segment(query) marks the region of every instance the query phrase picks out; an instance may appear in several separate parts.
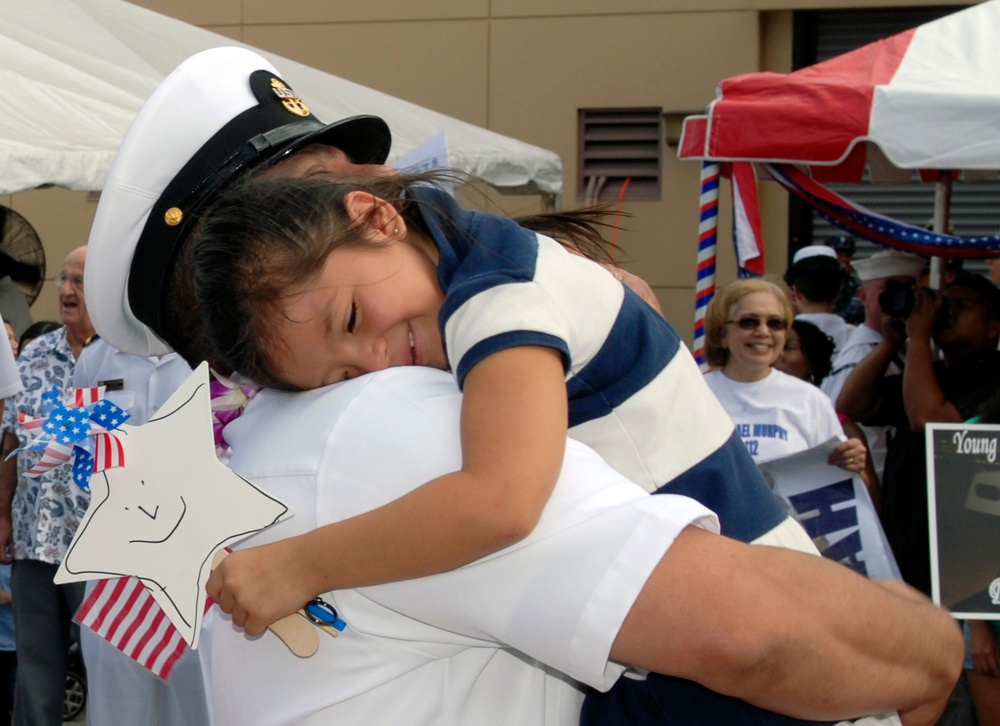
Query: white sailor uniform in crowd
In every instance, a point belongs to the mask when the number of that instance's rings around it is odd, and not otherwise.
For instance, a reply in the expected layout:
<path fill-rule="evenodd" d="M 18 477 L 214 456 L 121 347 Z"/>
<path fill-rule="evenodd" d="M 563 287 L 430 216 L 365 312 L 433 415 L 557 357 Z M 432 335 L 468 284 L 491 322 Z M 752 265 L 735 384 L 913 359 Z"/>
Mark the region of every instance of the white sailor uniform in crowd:
<path fill-rule="evenodd" d="M 813 324 L 832 340 L 834 344 L 834 356 L 843 350 L 849 338 L 855 329 L 855 326 L 848 324 L 845 320 L 835 313 L 799 313 L 795 318 Z"/>

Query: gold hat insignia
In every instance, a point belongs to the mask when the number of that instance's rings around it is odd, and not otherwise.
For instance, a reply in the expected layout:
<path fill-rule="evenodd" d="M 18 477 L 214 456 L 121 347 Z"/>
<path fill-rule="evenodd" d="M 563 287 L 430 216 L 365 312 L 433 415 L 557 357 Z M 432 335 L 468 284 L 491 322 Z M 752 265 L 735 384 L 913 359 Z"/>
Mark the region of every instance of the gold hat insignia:
<path fill-rule="evenodd" d="M 301 117 L 305 117 L 310 115 L 310 111 L 300 98 L 295 95 L 293 91 L 277 78 L 271 78 L 271 87 L 273 91 L 281 100 L 283 106 L 290 112 Z"/>
<path fill-rule="evenodd" d="M 184 216 L 182 210 L 176 207 L 172 207 L 165 212 L 164 219 L 165 223 L 169 226 L 178 226 L 182 221 Z"/>

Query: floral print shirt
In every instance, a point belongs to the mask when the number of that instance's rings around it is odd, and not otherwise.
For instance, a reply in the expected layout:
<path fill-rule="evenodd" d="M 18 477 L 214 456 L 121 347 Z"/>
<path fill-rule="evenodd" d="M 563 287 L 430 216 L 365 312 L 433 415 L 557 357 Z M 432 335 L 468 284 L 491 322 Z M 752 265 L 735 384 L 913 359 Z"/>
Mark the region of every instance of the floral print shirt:
<path fill-rule="evenodd" d="M 22 452 L 17 455 L 18 479 L 12 503 L 12 520 L 15 558 L 41 561 L 58 565 L 64 556 L 89 503 L 89 494 L 80 489 L 72 479 L 72 460 L 36 478 L 25 477 L 23 473 L 36 463 L 42 454 L 36 452 Z M 18 411 L 33 416 L 40 416 L 41 395 L 55 385 L 66 401 L 72 387 L 72 373 L 75 363 L 64 327 L 38 337 L 20 354 L 18 365 L 25 391 L 7 399 L 3 419 L 3 429 L 16 433 L 20 446 L 26 445 L 30 438 L 18 421 Z"/>

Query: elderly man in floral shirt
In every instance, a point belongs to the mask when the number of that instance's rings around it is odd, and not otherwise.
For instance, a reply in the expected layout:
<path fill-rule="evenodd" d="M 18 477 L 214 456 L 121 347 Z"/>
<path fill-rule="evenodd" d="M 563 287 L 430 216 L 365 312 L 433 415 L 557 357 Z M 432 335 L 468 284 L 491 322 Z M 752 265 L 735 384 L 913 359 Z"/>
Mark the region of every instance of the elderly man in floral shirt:
<path fill-rule="evenodd" d="M 82 600 L 84 584 L 54 585 L 53 578 L 86 509 L 89 496 L 72 481 L 72 467 L 64 463 L 37 477 L 25 477 L 25 472 L 38 461 L 39 455 L 28 451 L 0 464 L 0 562 L 13 562 L 12 585 L 18 656 L 18 672 L 14 700 L 14 723 L 23 726 L 57 726 L 61 724 L 71 620 Z M 42 396 L 54 386 L 65 396 L 70 392 L 75 361 L 94 333 L 84 298 L 83 281 L 86 247 L 79 247 L 66 256 L 57 278 L 61 320 L 64 327 L 36 338 L 22 353 L 17 365 L 26 390 L 8 399 L 4 416 L 4 453 L 29 443 L 25 430 L 18 424 L 18 412 L 41 417 Z"/>

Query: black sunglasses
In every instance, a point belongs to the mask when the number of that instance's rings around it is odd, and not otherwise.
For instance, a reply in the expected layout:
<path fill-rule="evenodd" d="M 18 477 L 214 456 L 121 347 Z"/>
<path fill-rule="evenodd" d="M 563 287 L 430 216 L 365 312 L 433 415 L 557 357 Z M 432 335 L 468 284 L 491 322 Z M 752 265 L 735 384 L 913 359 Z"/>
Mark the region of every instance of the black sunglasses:
<path fill-rule="evenodd" d="M 763 323 L 769 329 L 775 332 L 788 330 L 788 322 L 783 318 L 772 317 L 762 321 L 761 318 L 754 316 L 744 316 L 737 320 L 727 320 L 726 323 L 736 323 L 740 329 L 747 331 L 752 331 L 757 329 Z"/>

